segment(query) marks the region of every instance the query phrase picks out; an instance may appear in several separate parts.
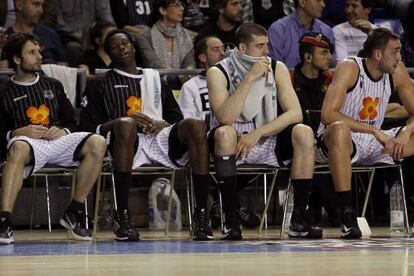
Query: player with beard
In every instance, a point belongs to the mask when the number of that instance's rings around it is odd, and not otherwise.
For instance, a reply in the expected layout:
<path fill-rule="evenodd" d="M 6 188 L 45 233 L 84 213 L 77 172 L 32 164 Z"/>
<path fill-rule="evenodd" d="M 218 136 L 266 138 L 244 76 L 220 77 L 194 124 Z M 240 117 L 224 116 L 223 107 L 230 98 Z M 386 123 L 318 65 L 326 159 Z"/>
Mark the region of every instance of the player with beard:
<path fill-rule="evenodd" d="M 48 164 L 66 167 L 73 166 L 78 166 L 76 177 L 77 181 L 74 196 L 60 223 L 72 233 L 73 238 L 80 240 L 91 240 L 92 236 L 85 223 L 84 201 L 95 182 L 98 176 L 106 149 L 105 141 L 102 137 L 86 132 L 73 132 L 77 126 L 74 117 L 74 110 L 64 91 L 62 84 L 57 80 L 39 75 L 42 58 L 40 51 L 39 39 L 32 34 L 24 33 L 12 34 L 4 47 L 4 53 L 16 73 L 0 87 L 0 102 L 1 122 L 7 132 L 7 137 L 2 137 L 3 142 L 6 138 L 8 151 L 6 164 L 2 172 L 0 218 L 0 244 L 9 244 L 14 242 L 12 230 L 12 211 L 24 179 Z"/>
<path fill-rule="evenodd" d="M 194 44 L 197 44 L 198 41 L 207 36 L 216 36 L 224 43 L 226 51 L 234 48 L 238 45 L 235 44 L 235 32 L 242 22 L 242 17 L 243 13 L 241 0 L 215 0 L 210 2 L 210 4 L 216 12 L 216 19 L 208 24 L 202 29 L 200 31 L 194 40 Z"/>

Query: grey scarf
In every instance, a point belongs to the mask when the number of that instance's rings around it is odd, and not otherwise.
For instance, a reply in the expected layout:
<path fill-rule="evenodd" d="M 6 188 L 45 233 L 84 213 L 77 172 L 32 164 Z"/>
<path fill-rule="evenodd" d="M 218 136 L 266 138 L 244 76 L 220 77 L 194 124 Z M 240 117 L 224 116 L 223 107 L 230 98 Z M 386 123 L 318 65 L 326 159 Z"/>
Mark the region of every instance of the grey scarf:
<path fill-rule="evenodd" d="M 171 64 L 173 69 L 177 69 L 181 68 L 182 62 L 187 54 L 192 50 L 193 46 L 193 39 L 190 33 L 179 23 L 172 29 L 167 29 L 159 20 L 151 29 L 150 33 L 152 45 L 154 50 L 160 59 L 164 67 L 167 68 L 166 63 L 166 59 L 165 38 L 173 38 L 172 60 Z"/>
<path fill-rule="evenodd" d="M 254 119 L 257 127 L 261 126 L 268 123 L 277 117 L 277 102 L 276 104 L 277 94 L 273 70 L 271 69 L 266 78 L 262 77 L 254 82 L 251 87 L 240 117 L 244 121 L 250 121 Z M 231 83 L 230 81 L 230 90 L 235 91 L 255 63 L 260 60 L 267 59 L 271 61 L 269 57 L 253 57 L 242 53 L 236 48 L 229 53 Z"/>

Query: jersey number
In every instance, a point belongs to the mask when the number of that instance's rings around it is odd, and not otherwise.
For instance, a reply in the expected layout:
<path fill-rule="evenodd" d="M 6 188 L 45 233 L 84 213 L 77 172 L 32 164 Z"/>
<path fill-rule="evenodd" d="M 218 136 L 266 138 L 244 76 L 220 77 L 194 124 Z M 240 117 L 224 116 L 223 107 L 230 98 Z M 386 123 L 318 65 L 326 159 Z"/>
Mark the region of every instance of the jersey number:
<path fill-rule="evenodd" d="M 151 14 L 151 10 L 150 5 L 148 1 L 143 2 L 139 1 L 137 1 L 135 2 L 136 8 L 136 12 L 140 15 L 145 15 L 143 14 L 149 15 Z"/>

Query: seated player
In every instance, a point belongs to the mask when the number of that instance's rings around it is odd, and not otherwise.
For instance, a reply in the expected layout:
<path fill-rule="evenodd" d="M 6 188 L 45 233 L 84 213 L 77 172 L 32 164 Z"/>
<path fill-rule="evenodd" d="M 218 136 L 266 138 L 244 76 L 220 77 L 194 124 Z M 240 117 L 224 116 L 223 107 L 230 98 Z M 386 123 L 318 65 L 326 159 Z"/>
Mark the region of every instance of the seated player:
<path fill-rule="evenodd" d="M 18 33 L 10 36 L 4 48 L 4 53 L 16 73 L 11 79 L 3 84 L 0 89 L 0 101 L 1 121 L 7 134 L 8 145 L 7 162 L 2 172 L 0 218 L 0 244 L 9 244 L 14 242 L 13 236 L 12 213 L 18 193 L 22 187 L 23 180 L 43 167 L 47 164 L 62 166 L 78 166 L 76 177 L 77 179 L 74 197 L 59 223 L 70 231 L 74 239 L 81 240 L 91 240 L 92 236 L 85 223 L 85 216 L 84 203 L 99 174 L 102 160 L 106 150 L 105 140 L 100 136 L 85 132 L 74 132 L 76 125 L 74 117 L 74 110 L 64 91 L 62 84 L 57 80 L 39 75 L 42 59 L 38 37 L 32 34 L 24 33 Z"/>
<path fill-rule="evenodd" d="M 82 104 L 80 128 L 86 130 L 99 133 L 109 140 L 109 149 L 112 159 L 118 208 L 114 220 L 114 230 L 117 240 L 124 241 L 139 241 L 139 234 L 135 229 L 128 208 L 128 195 L 131 182 L 131 170 L 146 164 L 159 164 L 173 168 L 184 166 L 189 162 L 192 170 L 192 177 L 195 188 L 196 206 L 194 217 L 195 224 L 193 236 L 194 240 L 208 240 L 213 239 L 207 207 L 207 199 L 209 179 L 208 147 L 206 135 L 206 127 L 203 121 L 195 119 L 183 119 L 181 112 L 171 90 L 160 78 L 157 72 L 151 69 L 143 69 L 137 68 L 132 37 L 126 32 L 119 30 L 114 30 L 107 35 L 104 46 L 105 50 L 111 58 L 113 68 L 107 74 L 96 80 L 87 88 Z"/>

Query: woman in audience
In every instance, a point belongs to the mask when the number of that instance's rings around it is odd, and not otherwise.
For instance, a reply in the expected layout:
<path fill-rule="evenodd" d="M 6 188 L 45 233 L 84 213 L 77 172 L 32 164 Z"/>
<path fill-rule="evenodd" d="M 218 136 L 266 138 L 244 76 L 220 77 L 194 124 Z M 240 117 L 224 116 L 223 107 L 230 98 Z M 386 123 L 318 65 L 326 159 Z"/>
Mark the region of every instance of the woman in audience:
<path fill-rule="evenodd" d="M 88 32 L 90 33 L 84 36 L 85 42 L 84 42 L 86 50 L 82 55 L 79 67 L 85 69 L 87 78 L 92 78 L 95 73 L 95 69 L 100 68 L 107 68 L 111 62 L 111 61 L 108 55 L 105 51 L 103 46 L 107 34 L 116 28 L 115 24 L 110 22 L 104 21 L 98 21 L 89 27 Z"/>
<path fill-rule="evenodd" d="M 145 59 L 145 66 L 153 68 L 170 69 L 195 68 L 195 64 L 193 46 L 194 33 L 182 27 L 181 23 L 183 19 L 184 5 L 180 0 L 157 0 L 154 4 L 154 9 L 156 21 L 147 34 L 146 37 L 149 46 L 155 54 L 150 56 L 155 56 L 151 60 Z M 169 83 L 176 87 L 181 85 L 180 84 L 169 81 Z"/>

